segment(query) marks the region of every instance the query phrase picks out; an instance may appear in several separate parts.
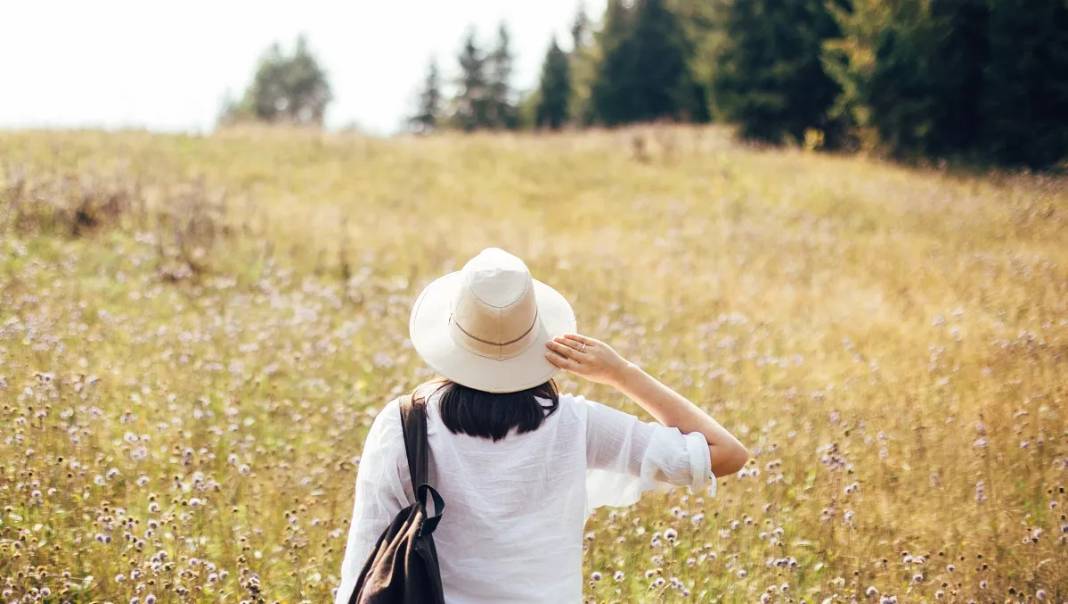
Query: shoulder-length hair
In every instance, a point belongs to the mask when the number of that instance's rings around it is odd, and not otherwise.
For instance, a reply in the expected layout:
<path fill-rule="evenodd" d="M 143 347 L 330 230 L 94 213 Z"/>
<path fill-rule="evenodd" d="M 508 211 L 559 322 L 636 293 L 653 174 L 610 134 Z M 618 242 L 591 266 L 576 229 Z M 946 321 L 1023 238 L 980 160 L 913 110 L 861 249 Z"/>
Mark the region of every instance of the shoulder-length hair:
<path fill-rule="evenodd" d="M 453 433 L 461 433 L 473 436 L 489 438 L 495 441 L 505 438 L 514 427 L 519 434 L 536 430 L 546 418 L 559 408 L 559 396 L 555 381 L 551 379 L 535 387 L 514 392 L 500 393 L 487 392 L 468 387 L 445 378 L 440 378 L 431 382 L 439 384 L 426 398 L 442 390 L 439 409 L 444 424 Z"/>

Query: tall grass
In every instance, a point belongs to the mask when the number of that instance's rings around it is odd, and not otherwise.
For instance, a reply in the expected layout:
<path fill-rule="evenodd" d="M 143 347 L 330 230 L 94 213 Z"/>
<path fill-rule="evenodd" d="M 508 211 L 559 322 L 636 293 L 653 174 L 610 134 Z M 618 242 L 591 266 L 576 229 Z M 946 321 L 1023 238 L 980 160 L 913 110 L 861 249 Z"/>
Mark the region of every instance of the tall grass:
<path fill-rule="evenodd" d="M 605 340 L 715 414 L 751 448 L 755 457 L 739 475 L 722 480 L 718 496 L 682 491 L 648 497 L 633 508 L 600 511 L 585 533 L 587 597 L 598 602 L 1064 601 L 1068 596 L 1066 481 L 1068 466 L 1068 181 L 1027 174 L 960 175 L 853 158 L 739 147 L 716 128 L 638 128 L 585 134 L 447 136 L 380 140 L 290 131 L 235 130 L 208 137 L 92 132 L 0 133 L 0 517 L 0 602 L 324 602 L 335 589 L 363 436 L 382 404 L 430 376 L 406 341 L 409 305 L 423 285 L 491 244 L 513 251 L 574 303 L 580 330 Z M 561 376 L 562 389 L 640 412 L 614 392 Z"/>

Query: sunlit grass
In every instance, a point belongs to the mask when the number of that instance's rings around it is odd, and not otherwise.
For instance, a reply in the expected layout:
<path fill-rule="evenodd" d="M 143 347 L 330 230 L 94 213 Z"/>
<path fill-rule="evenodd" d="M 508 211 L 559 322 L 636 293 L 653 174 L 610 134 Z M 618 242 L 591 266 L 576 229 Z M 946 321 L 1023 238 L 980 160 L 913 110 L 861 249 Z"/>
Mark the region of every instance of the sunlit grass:
<path fill-rule="evenodd" d="M 289 131 L 232 131 L 209 137 L 90 133 L 0 133 L 0 422 L 0 601 L 325 602 L 336 585 L 362 439 L 378 407 L 429 376 L 406 341 L 409 305 L 425 283 L 492 244 L 516 253 L 574 303 L 580 331 L 600 337 L 713 412 L 755 455 L 743 473 L 722 481 L 718 498 L 683 491 L 647 498 L 632 509 L 602 510 L 587 524 L 586 595 L 595 601 L 890 601 L 1061 601 L 1068 597 L 1064 479 L 1068 470 L 1068 181 L 1037 175 L 957 175 L 864 159 L 739 147 L 720 129 L 641 128 L 584 134 L 447 136 L 380 140 Z M 640 412 L 611 391 L 561 376 L 562 388 Z"/>

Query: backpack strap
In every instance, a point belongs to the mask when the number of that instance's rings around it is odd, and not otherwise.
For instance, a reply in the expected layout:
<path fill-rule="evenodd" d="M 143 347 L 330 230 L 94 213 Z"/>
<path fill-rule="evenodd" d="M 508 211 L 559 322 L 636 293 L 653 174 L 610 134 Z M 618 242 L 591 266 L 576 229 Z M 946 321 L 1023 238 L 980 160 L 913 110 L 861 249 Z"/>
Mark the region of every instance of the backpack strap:
<path fill-rule="evenodd" d="M 429 483 L 428 466 L 429 446 L 427 436 L 427 421 L 426 400 L 424 396 L 415 397 L 414 394 L 403 398 L 399 406 L 403 429 L 406 453 L 412 486 L 416 501 L 426 513 L 427 496 L 431 497 L 434 503 L 435 516 L 428 516 L 420 530 L 423 535 L 432 533 L 440 521 L 444 507 L 444 502 L 440 495 Z"/>
<path fill-rule="evenodd" d="M 428 474 L 428 455 L 426 406 L 424 397 L 416 398 L 412 395 L 407 395 L 401 402 L 399 406 L 401 415 L 406 454 L 413 490 L 417 491 L 419 486 L 427 482 Z"/>

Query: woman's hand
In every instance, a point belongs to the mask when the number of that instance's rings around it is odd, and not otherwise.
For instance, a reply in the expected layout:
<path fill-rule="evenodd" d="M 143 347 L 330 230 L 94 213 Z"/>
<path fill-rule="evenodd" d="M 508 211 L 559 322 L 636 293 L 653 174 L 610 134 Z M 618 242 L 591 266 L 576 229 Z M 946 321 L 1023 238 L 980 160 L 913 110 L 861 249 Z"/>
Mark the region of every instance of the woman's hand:
<path fill-rule="evenodd" d="M 633 366 L 618 354 L 613 348 L 600 340 L 579 334 L 570 333 L 554 338 L 546 343 L 547 350 L 545 354 L 547 360 L 554 365 L 593 382 L 616 386 L 623 378 L 628 367 Z"/>

